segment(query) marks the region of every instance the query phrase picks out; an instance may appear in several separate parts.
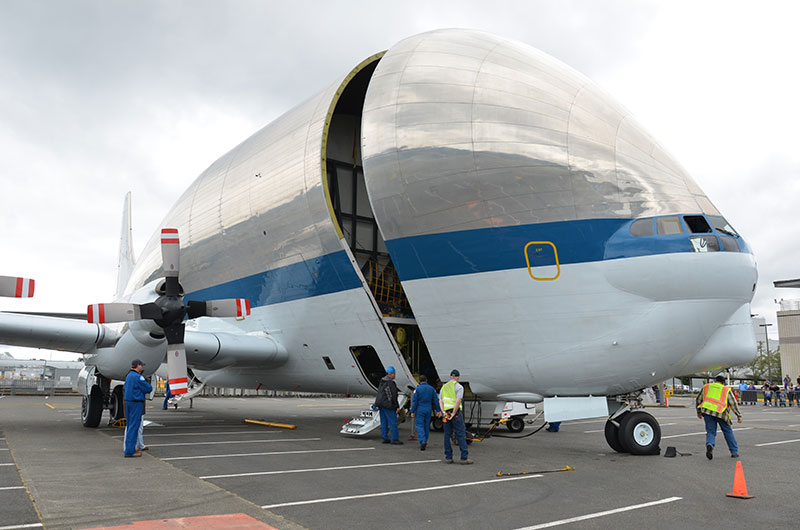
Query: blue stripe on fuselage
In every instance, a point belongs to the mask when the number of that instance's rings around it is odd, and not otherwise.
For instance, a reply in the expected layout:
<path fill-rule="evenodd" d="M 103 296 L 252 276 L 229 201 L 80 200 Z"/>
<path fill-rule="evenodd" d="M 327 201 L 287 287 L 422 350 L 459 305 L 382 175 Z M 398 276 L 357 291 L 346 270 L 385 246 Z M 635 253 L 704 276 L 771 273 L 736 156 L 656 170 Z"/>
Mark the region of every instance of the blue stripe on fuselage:
<path fill-rule="evenodd" d="M 185 300 L 204 300 L 238 298 L 248 298 L 253 306 L 262 306 L 343 291 L 359 287 L 361 283 L 346 252 L 342 250 L 333 253 L 253 275 L 186 294 Z"/>
<path fill-rule="evenodd" d="M 661 254 L 693 252 L 688 233 L 640 237 L 632 236 L 629 229 L 632 219 L 588 219 L 581 220 L 470 230 L 401 238 L 385 242 L 401 280 L 408 280 L 526 268 L 525 246 L 532 241 L 551 242 L 556 248 L 560 265 Z M 274 304 L 357 288 L 362 284 L 344 250 L 186 294 L 186 299 L 205 299 L 248 298 L 254 306 Z M 532 266 L 546 266 L 555 264 L 555 256 L 546 252 L 532 260 Z M 737 238 L 738 243 L 743 252 L 751 252 L 743 239 Z"/>

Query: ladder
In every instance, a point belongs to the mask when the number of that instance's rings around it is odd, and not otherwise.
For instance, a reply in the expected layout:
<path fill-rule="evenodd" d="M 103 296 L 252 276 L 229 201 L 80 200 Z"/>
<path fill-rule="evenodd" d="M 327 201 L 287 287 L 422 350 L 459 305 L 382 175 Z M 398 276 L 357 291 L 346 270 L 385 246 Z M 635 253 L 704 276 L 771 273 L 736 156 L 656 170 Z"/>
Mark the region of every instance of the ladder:
<path fill-rule="evenodd" d="M 362 436 L 367 434 L 380 426 L 380 415 L 377 410 L 373 411 L 370 407 L 370 409 L 362 410 L 360 414 L 342 426 L 340 433 L 349 435 Z M 398 399 L 399 406 L 403 407 L 409 397 L 404 394 L 399 394 Z"/>

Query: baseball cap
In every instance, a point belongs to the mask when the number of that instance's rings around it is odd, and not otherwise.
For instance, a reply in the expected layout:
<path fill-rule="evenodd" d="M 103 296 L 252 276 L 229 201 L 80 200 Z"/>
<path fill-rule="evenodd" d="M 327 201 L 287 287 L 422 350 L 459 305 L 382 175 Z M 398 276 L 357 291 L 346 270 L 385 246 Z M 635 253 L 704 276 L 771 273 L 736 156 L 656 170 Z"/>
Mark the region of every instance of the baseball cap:
<path fill-rule="evenodd" d="M 388 366 L 386 370 L 386 374 L 395 373 L 395 368 L 392 366 Z"/>
<path fill-rule="evenodd" d="M 450 374 L 451 377 L 460 377 L 460 373 L 457 369 L 453 369 Z"/>
<path fill-rule="evenodd" d="M 144 366 L 145 364 L 139 359 L 134 359 L 131 363 L 131 367 L 134 368 L 139 365 L 140 365 Z"/>

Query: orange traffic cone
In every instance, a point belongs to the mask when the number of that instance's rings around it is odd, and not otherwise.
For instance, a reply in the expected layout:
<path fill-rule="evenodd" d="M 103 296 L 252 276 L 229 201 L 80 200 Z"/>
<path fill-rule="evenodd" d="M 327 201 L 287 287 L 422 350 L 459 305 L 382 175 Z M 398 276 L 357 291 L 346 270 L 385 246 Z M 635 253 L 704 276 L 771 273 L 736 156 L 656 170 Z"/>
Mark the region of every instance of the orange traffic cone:
<path fill-rule="evenodd" d="M 732 491 L 731 493 L 725 494 L 729 497 L 747 499 L 755 497 L 748 495 L 743 469 L 741 461 L 737 461 L 736 463 L 734 479 Z"/>

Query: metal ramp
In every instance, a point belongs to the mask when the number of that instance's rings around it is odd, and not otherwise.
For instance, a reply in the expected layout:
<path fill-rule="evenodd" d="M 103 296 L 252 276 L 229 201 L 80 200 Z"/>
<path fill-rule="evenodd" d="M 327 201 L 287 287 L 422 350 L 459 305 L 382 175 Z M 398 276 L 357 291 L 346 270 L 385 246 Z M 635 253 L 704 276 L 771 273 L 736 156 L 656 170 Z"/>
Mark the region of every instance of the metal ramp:
<path fill-rule="evenodd" d="M 342 426 L 340 433 L 349 435 L 362 436 L 367 434 L 380 426 L 380 416 L 378 411 L 373 411 L 371 408 L 361 411 L 359 416 L 357 416 Z M 409 397 L 401 393 L 398 397 L 398 401 L 400 408 L 404 405 Z"/>

